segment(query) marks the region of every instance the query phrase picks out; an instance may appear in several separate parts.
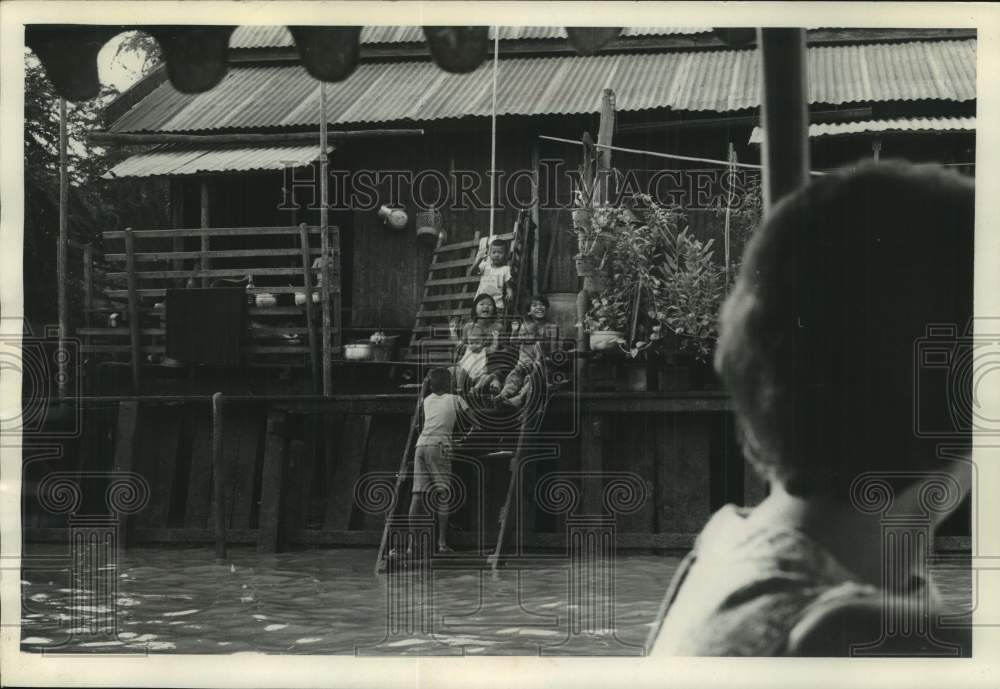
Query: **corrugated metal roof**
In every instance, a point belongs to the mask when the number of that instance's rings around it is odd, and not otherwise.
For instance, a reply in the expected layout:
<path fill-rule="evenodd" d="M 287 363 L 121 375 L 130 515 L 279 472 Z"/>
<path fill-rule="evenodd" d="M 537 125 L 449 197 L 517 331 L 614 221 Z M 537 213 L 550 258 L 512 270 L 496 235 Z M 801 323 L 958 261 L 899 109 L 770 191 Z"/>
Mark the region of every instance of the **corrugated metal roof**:
<path fill-rule="evenodd" d="M 163 146 L 148 152 L 132 156 L 120 163 L 102 176 L 106 179 L 128 177 L 147 177 L 165 175 L 189 175 L 211 172 L 266 170 L 305 166 L 319 158 L 318 141 L 316 145 L 239 148 L 217 148 L 213 149 Z M 329 145 L 328 153 L 335 148 Z"/>
<path fill-rule="evenodd" d="M 918 117 L 916 118 L 901 118 L 882 120 L 810 124 L 809 129 L 809 137 L 852 135 L 856 134 L 903 131 L 924 132 L 931 131 L 943 132 L 958 131 L 976 131 L 976 117 L 946 117 L 936 118 Z M 763 132 L 760 127 L 754 127 L 748 143 L 753 144 L 762 144 Z"/>
<path fill-rule="evenodd" d="M 759 102 L 757 50 L 675 52 L 650 54 L 512 58 L 501 60 L 499 68 L 498 115 L 576 114 L 597 112 L 601 88 L 610 87 L 616 91 L 616 107 L 623 112 L 663 107 L 677 110 L 726 112 L 756 107 Z M 839 104 L 865 101 L 926 100 L 968 101 L 976 98 L 976 40 L 808 48 L 809 103 Z M 218 87 L 200 94 L 182 95 L 166 82 L 111 126 L 113 132 L 210 130 L 314 126 L 318 124 L 318 84 L 299 65 L 267 66 L 232 67 Z M 489 60 L 468 75 L 450 74 L 428 62 L 364 63 L 345 81 L 327 86 L 328 120 L 333 125 L 398 121 L 424 121 L 490 114 L 492 68 Z"/>
<path fill-rule="evenodd" d="M 240 26 L 231 35 L 229 47 L 235 49 L 290 47 L 294 45 L 292 36 L 285 26 Z M 425 40 L 422 28 L 418 26 L 367 26 L 362 29 L 361 44 L 421 43 Z M 563 27 L 555 26 L 528 27 L 524 26 L 500 27 L 500 40 L 565 39 L 567 35 Z M 706 33 L 713 29 L 705 27 L 628 27 L 622 30 L 622 36 L 631 37 L 665 35 L 682 35 Z M 490 27 L 490 38 L 494 30 Z"/>

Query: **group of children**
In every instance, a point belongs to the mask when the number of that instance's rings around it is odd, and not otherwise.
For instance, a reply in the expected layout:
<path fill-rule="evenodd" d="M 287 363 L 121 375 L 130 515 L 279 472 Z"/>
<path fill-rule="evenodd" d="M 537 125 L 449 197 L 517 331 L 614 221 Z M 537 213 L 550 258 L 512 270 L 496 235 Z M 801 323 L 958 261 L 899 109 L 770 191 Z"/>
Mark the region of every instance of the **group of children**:
<path fill-rule="evenodd" d="M 431 491 L 443 491 L 445 495 L 450 494 L 452 443 L 459 420 L 471 411 L 466 396 L 518 409 L 536 392 L 544 359 L 558 343 L 558 330 L 548 317 L 549 301 L 542 295 L 531 297 L 529 311 L 523 319 L 506 319 L 506 311 L 513 299 L 507 243 L 497 239 L 490 244 L 488 258 L 484 255 L 477 265 L 481 277 L 468 322 L 462 328 L 454 366 L 431 369 L 425 384 L 426 395 L 422 403 L 422 430 L 415 444 L 412 496 L 409 513 L 411 518 L 430 514 L 430 504 L 441 501 L 427 499 Z M 437 531 L 436 548 L 439 553 L 450 552 L 447 542 L 447 509 L 437 510 Z M 391 551 L 390 559 L 402 557 L 401 553 Z M 415 555 L 412 541 L 406 553 Z"/>

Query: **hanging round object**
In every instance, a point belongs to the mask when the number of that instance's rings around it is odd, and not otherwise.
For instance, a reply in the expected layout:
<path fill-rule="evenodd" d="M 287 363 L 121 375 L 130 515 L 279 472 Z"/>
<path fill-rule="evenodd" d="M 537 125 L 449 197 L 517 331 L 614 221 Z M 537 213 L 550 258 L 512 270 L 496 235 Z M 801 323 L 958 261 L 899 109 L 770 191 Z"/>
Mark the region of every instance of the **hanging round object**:
<path fill-rule="evenodd" d="M 408 221 L 407 213 L 401 208 L 382 205 L 378 212 L 378 216 L 386 227 L 397 231 L 404 229 Z"/>
<path fill-rule="evenodd" d="M 485 26 L 458 27 L 438 26 L 424 26 L 423 30 L 429 46 L 432 57 L 437 65 L 449 72 L 462 74 L 474 71 L 485 59 L 489 43 L 489 28 Z"/>

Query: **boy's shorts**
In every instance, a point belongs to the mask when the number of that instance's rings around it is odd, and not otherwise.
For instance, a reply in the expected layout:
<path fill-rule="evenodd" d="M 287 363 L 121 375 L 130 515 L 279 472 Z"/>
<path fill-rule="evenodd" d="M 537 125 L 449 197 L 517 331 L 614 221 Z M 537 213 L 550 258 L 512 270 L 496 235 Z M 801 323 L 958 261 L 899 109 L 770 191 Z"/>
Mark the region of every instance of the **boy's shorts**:
<path fill-rule="evenodd" d="M 450 448 L 443 444 L 430 444 L 415 447 L 414 465 L 413 492 L 425 492 L 436 488 L 445 489 L 450 488 L 451 472 L 451 463 Z"/>

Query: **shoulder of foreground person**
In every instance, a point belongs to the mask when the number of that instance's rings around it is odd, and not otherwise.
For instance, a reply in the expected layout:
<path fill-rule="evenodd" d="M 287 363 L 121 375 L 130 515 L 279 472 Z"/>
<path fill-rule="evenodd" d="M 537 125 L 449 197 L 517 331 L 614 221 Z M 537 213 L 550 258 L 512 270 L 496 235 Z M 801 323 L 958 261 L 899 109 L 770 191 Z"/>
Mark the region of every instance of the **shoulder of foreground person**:
<path fill-rule="evenodd" d="M 892 636 L 887 633 L 888 613 L 914 614 L 918 604 L 901 598 L 891 598 L 880 595 L 832 601 L 815 607 L 804 615 L 790 632 L 785 655 L 808 657 L 902 656 L 910 657 L 951 655 L 965 657 L 971 657 L 971 629 L 942 626 L 936 622 L 942 613 L 939 609 L 928 612 L 929 624 L 923 625 L 914 619 L 914 627 L 928 629 L 926 636 L 916 633 Z"/>

